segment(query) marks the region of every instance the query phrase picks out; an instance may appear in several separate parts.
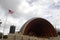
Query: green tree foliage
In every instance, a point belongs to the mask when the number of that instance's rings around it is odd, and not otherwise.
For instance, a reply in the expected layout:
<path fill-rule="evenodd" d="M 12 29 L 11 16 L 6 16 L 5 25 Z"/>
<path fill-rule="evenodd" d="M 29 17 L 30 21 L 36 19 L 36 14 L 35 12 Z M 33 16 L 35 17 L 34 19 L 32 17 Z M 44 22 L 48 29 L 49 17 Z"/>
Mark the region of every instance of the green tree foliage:
<path fill-rule="evenodd" d="M 3 38 L 6 39 L 9 37 L 6 35 L 4 35 Z"/>
<path fill-rule="evenodd" d="M 5 35 L 4 36 L 3 33 L 0 33 L 0 40 L 2 37 L 2 34 L 4 39 L 5 39 L 9 38 L 7 37 L 9 36 Z"/>
<path fill-rule="evenodd" d="M 1 32 L 0 35 L 0 39 L 1 39 L 3 34 Z"/>

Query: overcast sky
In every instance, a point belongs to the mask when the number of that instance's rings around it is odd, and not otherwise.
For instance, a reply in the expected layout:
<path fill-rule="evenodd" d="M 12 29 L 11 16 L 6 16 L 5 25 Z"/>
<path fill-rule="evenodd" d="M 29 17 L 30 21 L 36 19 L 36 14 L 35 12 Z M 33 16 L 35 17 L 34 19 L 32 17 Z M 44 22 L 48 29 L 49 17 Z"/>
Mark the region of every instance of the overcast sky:
<path fill-rule="evenodd" d="M 0 0 L 0 18 L 2 22 L 2 24 L 0 28 L 0 32 L 3 32 L 3 28 L 4 30 L 4 34 L 8 34 L 9 32 L 10 25 L 15 25 L 16 27 L 16 31 L 19 31 L 23 24 L 30 19 L 34 17 L 39 17 L 44 18 L 51 22 L 54 26 L 56 29 L 60 29 L 60 1 L 58 0 Z M 11 14 L 7 11 L 11 10 L 15 12 L 12 14 Z M 7 17 L 7 22 L 6 20 Z"/>

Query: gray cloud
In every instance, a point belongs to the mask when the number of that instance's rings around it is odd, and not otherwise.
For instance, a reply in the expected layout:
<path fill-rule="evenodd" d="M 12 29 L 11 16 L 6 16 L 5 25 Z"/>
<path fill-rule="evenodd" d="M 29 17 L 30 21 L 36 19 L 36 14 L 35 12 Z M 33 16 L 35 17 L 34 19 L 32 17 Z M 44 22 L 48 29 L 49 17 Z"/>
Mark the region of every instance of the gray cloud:
<path fill-rule="evenodd" d="M 53 9 L 60 9 L 60 2 L 56 3 L 54 3 L 50 5 L 50 8 Z"/>
<path fill-rule="evenodd" d="M 41 17 L 44 18 L 50 21 L 53 25 L 56 26 L 57 29 L 59 28 L 60 29 L 59 25 L 60 26 L 60 23 L 59 23 L 60 22 L 59 20 L 60 20 L 59 16 L 60 17 L 59 13 L 60 13 L 59 9 L 58 11 L 57 10 L 52 8 L 52 9 L 50 9 L 50 6 L 52 7 L 52 6 L 56 8 L 55 6 L 57 5 L 53 4 L 54 2 L 52 0 L 45 0 L 44 2 L 43 0 L 0 0 L 0 3 L 2 8 L 1 9 L 0 12 L 1 14 L 0 14 L 0 17 L 4 18 L 2 19 L 3 24 L 2 24 L 3 26 L 2 27 L 4 27 L 5 26 L 5 28 L 4 28 L 5 32 L 3 32 L 7 34 L 9 32 L 10 25 L 15 25 L 16 26 L 16 31 L 19 31 L 23 24 L 30 19 L 34 17 Z M 13 14 L 11 14 L 8 12 L 9 9 L 15 12 Z M 59 3 L 57 8 L 59 8 Z M 6 21 L 6 17 L 7 17 L 7 21 Z M 1 15 L 3 15 L 1 16 Z M 7 22 L 5 23 L 5 22 Z M 7 31 L 8 30 L 8 32 Z M 53 5 L 52 5 L 53 4 Z M 5 11 L 5 12 L 4 11 Z M 4 13 L 3 12 L 4 12 Z M 2 16 L 3 16 L 3 17 Z M 5 25 L 6 24 L 6 25 Z"/>

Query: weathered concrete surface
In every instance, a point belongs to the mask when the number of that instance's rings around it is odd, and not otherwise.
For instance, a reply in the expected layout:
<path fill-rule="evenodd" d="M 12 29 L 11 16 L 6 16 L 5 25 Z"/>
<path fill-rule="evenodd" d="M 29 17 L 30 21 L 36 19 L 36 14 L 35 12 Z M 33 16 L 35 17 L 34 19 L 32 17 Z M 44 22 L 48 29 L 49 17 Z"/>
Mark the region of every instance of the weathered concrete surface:
<path fill-rule="evenodd" d="M 56 37 L 44 38 L 40 38 L 36 37 L 32 36 L 34 37 L 31 36 L 21 35 L 17 33 L 15 34 L 9 34 L 7 40 L 60 40 L 60 36 Z"/>

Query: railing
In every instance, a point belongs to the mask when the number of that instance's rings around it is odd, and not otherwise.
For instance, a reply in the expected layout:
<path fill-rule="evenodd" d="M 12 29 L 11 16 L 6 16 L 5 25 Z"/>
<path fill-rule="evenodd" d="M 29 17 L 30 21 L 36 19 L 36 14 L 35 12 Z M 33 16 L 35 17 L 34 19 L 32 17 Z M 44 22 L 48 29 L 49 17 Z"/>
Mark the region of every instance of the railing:
<path fill-rule="evenodd" d="M 32 36 L 34 37 L 30 36 L 22 35 L 18 34 L 14 35 L 16 34 L 11 34 L 9 35 L 7 40 L 60 40 L 60 35 L 59 37 L 55 37 L 47 38 L 40 38 L 36 37 Z"/>
<path fill-rule="evenodd" d="M 6 40 L 48 40 L 48 38 L 42 38 L 32 37 L 24 35 L 13 35 L 7 38 L 9 39 Z"/>
<path fill-rule="evenodd" d="M 60 36 L 56 37 L 44 38 L 39 38 L 37 37 L 24 35 L 16 33 L 17 34 L 9 34 L 7 39 L 2 39 L 5 40 L 60 40 Z M 2 40 L 1 38 L 0 40 Z"/>

